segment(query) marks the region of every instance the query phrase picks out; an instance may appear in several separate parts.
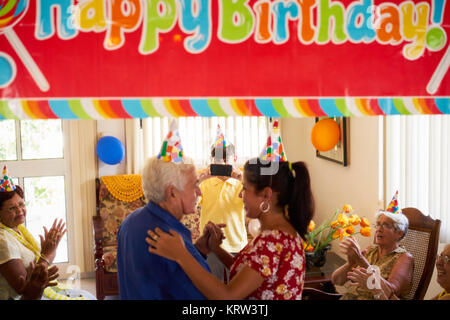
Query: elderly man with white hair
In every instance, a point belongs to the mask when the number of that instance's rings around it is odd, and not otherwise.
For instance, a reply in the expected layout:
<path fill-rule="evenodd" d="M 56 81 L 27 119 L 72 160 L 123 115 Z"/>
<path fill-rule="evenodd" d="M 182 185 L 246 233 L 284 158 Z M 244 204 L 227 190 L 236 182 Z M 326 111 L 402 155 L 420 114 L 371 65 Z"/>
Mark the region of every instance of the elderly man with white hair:
<path fill-rule="evenodd" d="M 164 141 L 159 155 L 147 160 L 142 176 L 144 193 L 149 202 L 145 207 L 136 210 L 126 217 L 120 227 L 117 235 L 118 249 L 117 260 L 120 298 L 137 300 L 146 299 L 205 299 L 192 283 L 178 264 L 174 262 L 153 254 L 148 254 L 148 246 L 145 241 L 148 229 L 153 229 L 157 227 L 167 232 L 171 229 L 175 230 L 181 234 L 187 249 L 206 270 L 210 271 L 205 259 L 205 255 L 209 253 L 208 238 L 211 228 L 215 228 L 216 236 L 220 233 L 220 228 L 211 223 L 194 245 L 192 241 L 191 233 L 180 221 L 184 215 L 194 213 L 197 205 L 197 199 L 201 194 L 198 184 L 198 180 L 195 168 L 189 159 L 183 156 L 183 151 L 177 128 L 172 125 L 169 133 Z"/>
<path fill-rule="evenodd" d="M 399 241 L 406 235 L 409 223 L 407 217 L 401 213 L 398 204 L 398 193 L 397 191 L 391 202 L 386 210 L 380 211 L 376 214 L 375 234 L 374 244 L 363 251 L 361 251 L 359 244 L 354 238 L 350 237 L 340 244 L 341 250 L 347 257 L 347 262 L 332 273 L 332 282 L 336 285 L 346 285 L 347 291 L 342 298 L 344 300 L 360 300 L 381 299 L 381 286 L 388 293 L 388 298 L 394 294 L 401 298 L 407 295 L 411 289 L 414 264 L 413 256 L 399 245 Z M 374 272 L 378 273 L 380 277 L 373 277 L 382 283 L 373 282 L 368 283 L 352 282 L 352 275 L 354 271 L 361 272 Z"/>

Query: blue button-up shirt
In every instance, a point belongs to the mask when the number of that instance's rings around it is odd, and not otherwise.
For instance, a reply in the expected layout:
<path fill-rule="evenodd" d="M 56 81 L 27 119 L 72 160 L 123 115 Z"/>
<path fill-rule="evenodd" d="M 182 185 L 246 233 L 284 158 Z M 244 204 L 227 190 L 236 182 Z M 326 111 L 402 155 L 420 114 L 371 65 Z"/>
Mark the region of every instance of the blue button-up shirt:
<path fill-rule="evenodd" d="M 117 259 L 120 299 L 140 299 L 205 299 L 179 265 L 175 262 L 148 252 L 148 245 L 145 240 L 149 229 L 153 230 L 157 227 L 167 232 L 171 229 L 177 231 L 183 238 L 186 248 L 205 269 L 210 271 L 206 261 L 193 244 L 190 231 L 170 213 L 154 203 L 150 202 L 144 207 L 136 210 L 126 217 L 120 226 L 117 237 Z"/>

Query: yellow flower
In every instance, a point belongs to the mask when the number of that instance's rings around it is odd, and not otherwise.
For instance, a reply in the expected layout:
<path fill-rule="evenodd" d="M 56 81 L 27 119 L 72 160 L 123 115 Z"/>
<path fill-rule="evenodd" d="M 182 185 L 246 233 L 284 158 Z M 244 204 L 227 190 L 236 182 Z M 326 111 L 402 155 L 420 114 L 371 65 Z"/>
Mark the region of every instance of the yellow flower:
<path fill-rule="evenodd" d="M 284 261 L 289 261 L 291 257 L 291 252 L 288 252 L 285 257 Z"/>
<path fill-rule="evenodd" d="M 335 220 L 331 223 L 331 227 L 334 228 L 336 228 L 339 224 L 340 223 L 336 220 Z"/>
<path fill-rule="evenodd" d="M 346 213 L 349 213 L 353 211 L 353 209 L 351 205 L 347 204 L 343 206 L 342 211 Z"/>
<path fill-rule="evenodd" d="M 368 219 L 366 218 L 361 218 L 361 220 L 360 224 L 362 228 L 367 227 L 371 226 L 370 225 L 370 223 Z"/>
<path fill-rule="evenodd" d="M 366 237 L 370 237 L 371 235 L 371 231 L 370 227 L 364 227 L 363 229 L 362 227 L 360 231 L 361 235 L 362 235 Z"/>
<path fill-rule="evenodd" d="M 338 221 L 341 226 L 347 226 L 349 223 L 349 218 L 344 214 L 339 214 L 337 221 Z"/>
<path fill-rule="evenodd" d="M 348 234 L 344 228 L 341 228 L 337 229 L 334 233 L 332 237 L 334 239 L 339 238 L 340 241 L 345 237 L 349 236 L 351 234 Z"/>
<path fill-rule="evenodd" d="M 340 229 L 336 229 L 333 234 L 332 237 L 334 239 L 339 238 L 340 236 L 340 235 L 342 228 L 338 228 Z"/>
<path fill-rule="evenodd" d="M 310 251 L 314 251 L 314 247 L 310 244 L 305 248 L 305 251 L 312 252 Z"/>
<path fill-rule="evenodd" d="M 276 292 L 279 294 L 283 294 L 286 290 L 286 286 L 285 284 L 281 284 L 277 287 Z"/>
<path fill-rule="evenodd" d="M 308 227 L 308 231 L 310 232 L 314 230 L 315 228 L 315 224 L 313 220 L 311 220 Z"/>
<path fill-rule="evenodd" d="M 281 251 L 282 253 L 283 247 L 281 243 L 277 243 L 275 247 L 275 248 L 280 255 Z"/>
<path fill-rule="evenodd" d="M 353 226 L 352 225 L 348 226 L 345 230 L 345 232 L 351 235 L 351 234 L 355 233 L 355 230 Z"/>
<path fill-rule="evenodd" d="M 359 215 L 353 214 L 355 215 L 351 215 L 350 219 L 350 223 L 355 226 L 359 224 L 360 224 L 361 220 L 358 216 Z"/>
<path fill-rule="evenodd" d="M 268 256 L 264 255 L 261 256 L 261 260 L 263 264 L 264 266 L 265 264 L 265 266 L 269 264 L 270 260 Z"/>
<path fill-rule="evenodd" d="M 262 272 L 264 276 L 270 276 L 271 274 L 271 269 L 267 267 L 266 266 L 263 270 L 263 272 Z"/>

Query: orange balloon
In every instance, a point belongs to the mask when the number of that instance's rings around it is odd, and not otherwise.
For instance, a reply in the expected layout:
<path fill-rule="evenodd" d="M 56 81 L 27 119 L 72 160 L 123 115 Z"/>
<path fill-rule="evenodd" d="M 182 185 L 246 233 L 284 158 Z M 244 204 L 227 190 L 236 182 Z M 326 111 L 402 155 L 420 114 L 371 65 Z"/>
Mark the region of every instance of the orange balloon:
<path fill-rule="evenodd" d="M 340 137 L 340 129 L 338 125 L 331 117 L 327 119 L 323 119 L 317 122 L 314 126 L 311 133 L 311 141 L 315 148 L 319 151 L 328 151 L 334 148 L 338 142 Z"/>

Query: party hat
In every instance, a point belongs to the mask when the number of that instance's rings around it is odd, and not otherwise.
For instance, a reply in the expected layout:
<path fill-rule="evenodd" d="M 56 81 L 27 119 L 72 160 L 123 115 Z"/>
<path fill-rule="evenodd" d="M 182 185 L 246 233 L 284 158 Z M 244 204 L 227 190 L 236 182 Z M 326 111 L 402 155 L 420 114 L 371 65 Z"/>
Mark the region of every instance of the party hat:
<path fill-rule="evenodd" d="M 397 190 L 391 201 L 388 206 L 386 210 L 385 211 L 395 214 L 397 214 L 401 213 L 401 210 L 399 209 L 398 198 L 398 190 Z"/>
<path fill-rule="evenodd" d="M 228 143 L 223 133 L 219 124 L 217 126 L 216 135 L 216 139 L 214 144 L 214 148 L 226 148 L 228 144 Z"/>
<path fill-rule="evenodd" d="M 5 165 L 3 169 L 2 175 L 0 181 L 0 192 L 10 192 L 15 190 L 15 187 L 13 182 L 8 173 L 8 171 L 6 165 Z"/>
<path fill-rule="evenodd" d="M 377 214 L 376 212 L 375 216 L 377 220 L 380 215 L 384 215 L 387 217 L 391 219 L 396 223 L 398 228 L 404 232 L 403 237 L 406 233 L 407 228 L 409 223 L 408 219 L 402 212 L 400 208 L 399 198 L 397 190 L 388 206 L 385 210 L 380 210 Z"/>
<path fill-rule="evenodd" d="M 285 154 L 281 138 L 278 120 L 275 120 L 272 127 L 271 132 L 267 140 L 266 145 L 260 154 L 259 158 L 264 161 L 281 162 L 286 162 L 287 160 L 286 154 Z"/>
<path fill-rule="evenodd" d="M 174 162 L 178 163 L 182 162 L 183 158 L 183 150 L 179 133 L 177 125 L 175 120 L 172 120 L 170 127 L 169 132 L 163 142 L 160 153 L 158 154 L 157 158 L 167 162 Z"/>

